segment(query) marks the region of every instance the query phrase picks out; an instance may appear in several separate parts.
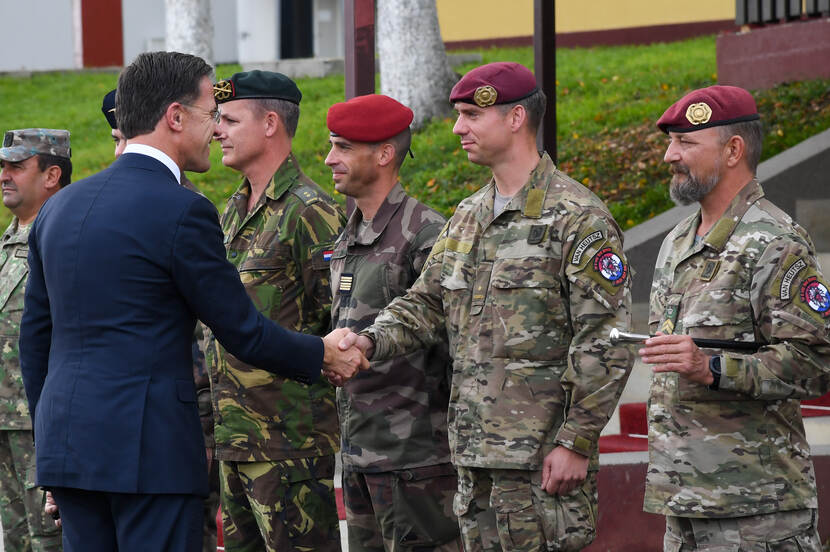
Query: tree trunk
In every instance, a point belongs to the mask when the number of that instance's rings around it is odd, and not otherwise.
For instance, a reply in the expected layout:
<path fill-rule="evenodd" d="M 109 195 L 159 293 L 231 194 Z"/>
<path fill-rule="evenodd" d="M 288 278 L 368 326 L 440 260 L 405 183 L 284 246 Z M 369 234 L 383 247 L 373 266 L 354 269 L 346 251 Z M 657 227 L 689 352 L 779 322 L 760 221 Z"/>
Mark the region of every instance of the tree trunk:
<path fill-rule="evenodd" d="M 450 91 L 458 77 L 450 67 L 440 33 L 435 0 L 377 0 L 377 39 L 382 93 L 392 97 L 411 108 L 415 115 L 413 126 L 418 128 L 431 118 L 445 116 L 450 112 L 451 107 L 448 100 Z"/>
<path fill-rule="evenodd" d="M 166 50 L 191 54 L 203 58 L 208 64 L 213 65 L 213 52 L 212 48 L 213 36 L 213 29 L 210 0 L 165 0 L 166 38 Z"/>

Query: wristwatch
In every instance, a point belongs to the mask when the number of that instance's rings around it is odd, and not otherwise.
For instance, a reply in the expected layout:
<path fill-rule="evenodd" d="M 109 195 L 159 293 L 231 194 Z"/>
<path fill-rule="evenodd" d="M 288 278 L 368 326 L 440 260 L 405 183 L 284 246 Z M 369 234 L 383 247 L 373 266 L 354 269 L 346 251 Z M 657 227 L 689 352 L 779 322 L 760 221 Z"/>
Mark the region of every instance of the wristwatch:
<path fill-rule="evenodd" d="M 715 356 L 711 356 L 709 360 L 709 370 L 713 377 L 713 382 L 709 385 L 709 389 L 714 390 L 718 390 L 722 373 L 721 370 L 721 358 L 720 354 Z"/>

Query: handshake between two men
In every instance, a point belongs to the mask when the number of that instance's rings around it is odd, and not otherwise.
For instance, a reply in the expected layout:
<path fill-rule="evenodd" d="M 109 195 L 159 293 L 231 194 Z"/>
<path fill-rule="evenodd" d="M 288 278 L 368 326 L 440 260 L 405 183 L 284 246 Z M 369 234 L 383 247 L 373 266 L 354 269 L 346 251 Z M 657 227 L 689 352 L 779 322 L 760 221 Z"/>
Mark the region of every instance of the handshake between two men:
<path fill-rule="evenodd" d="M 339 328 L 326 335 L 323 339 L 324 345 L 323 374 L 332 385 L 341 386 L 361 370 L 368 370 L 370 366 L 369 359 L 372 355 L 373 349 L 373 343 L 369 338 L 354 333 L 347 328 Z"/>

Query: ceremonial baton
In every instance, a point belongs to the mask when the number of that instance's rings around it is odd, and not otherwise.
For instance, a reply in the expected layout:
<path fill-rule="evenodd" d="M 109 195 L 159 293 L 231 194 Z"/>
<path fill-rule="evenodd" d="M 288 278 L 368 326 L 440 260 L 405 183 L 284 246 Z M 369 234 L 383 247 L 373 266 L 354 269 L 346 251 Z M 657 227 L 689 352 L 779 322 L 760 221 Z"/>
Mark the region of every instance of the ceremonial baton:
<path fill-rule="evenodd" d="M 693 342 L 700 348 L 719 349 L 727 349 L 743 351 L 755 352 L 766 343 L 754 342 L 699 338 L 692 338 Z M 654 336 L 642 334 L 623 332 L 613 327 L 609 334 L 609 338 L 612 344 L 616 344 L 626 342 L 642 342 Z"/>

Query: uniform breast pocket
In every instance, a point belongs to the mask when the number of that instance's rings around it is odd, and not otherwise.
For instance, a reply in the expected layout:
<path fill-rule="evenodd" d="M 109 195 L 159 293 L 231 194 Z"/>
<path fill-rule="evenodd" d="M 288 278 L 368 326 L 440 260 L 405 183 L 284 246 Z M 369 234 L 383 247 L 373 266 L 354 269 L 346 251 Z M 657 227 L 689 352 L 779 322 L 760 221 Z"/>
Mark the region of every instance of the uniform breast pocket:
<path fill-rule="evenodd" d="M 460 330 L 469 325 L 469 320 L 473 271 L 472 267 L 465 263 L 462 258 L 457 258 L 446 252 L 441 271 L 440 283 L 442 299 L 446 321 L 446 327 L 450 343 L 450 352 L 454 351 L 457 343 Z"/>
<path fill-rule="evenodd" d="M 23 303 L 24 297 L 22 283 L 25 279 L 28 273 L 28 266 L 26 258 L 18 258 L 16 257 L 9 260 L 10 266 L 6 267 L 3 279 L 0 282 L 0 306 L 6 313 L 23 310 Z M 20 286 L 20 292 L 15 295 L 15 290 Z"/>
<path fill-rule="evenodd" d="M 502 259 L 495 262 L 490 286 L 492 295 L 491 299 L 494 311 L 493 350 L 495 357 L 535 360 L 554 360 L 560 358 L 566 353 L 569 334 L 561 286 L 556 270 L 551 268 L 549 259 L 531 257 L 519 259 Z"/>
<path fill-rule="evenodd" d="M 239 265 L 240 278 L 250 297 L 259 311 L 267 316 L 272 315 L 276 316 L 275 309 L 279 309 L 286 282 L 288 266 L 286 257 L 278 249 L 254 256 L 250 256 Z"/>

